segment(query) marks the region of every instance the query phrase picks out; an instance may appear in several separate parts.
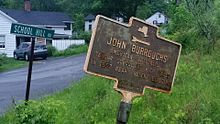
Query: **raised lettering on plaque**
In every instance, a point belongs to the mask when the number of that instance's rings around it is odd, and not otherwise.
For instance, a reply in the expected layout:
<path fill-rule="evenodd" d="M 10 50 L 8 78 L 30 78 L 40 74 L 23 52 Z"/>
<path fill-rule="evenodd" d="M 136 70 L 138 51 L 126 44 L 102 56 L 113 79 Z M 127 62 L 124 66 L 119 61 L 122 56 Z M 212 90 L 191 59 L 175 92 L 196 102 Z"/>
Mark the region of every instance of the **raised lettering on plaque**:
<path fill-rule="evenodd" d="M 172 41 L 163 38 L 158 36 L 158 28 L 143 21 L 136 18 L 130 18 L 129 24 L 120 23 L 116 21 L 103 16 L 97 16 L 96 19 L 95 28 L 93 32 L 88 52 L 84 68 L 85 71 L 89 73 L 115 80 L 116 82 L 115 89 L 119 91 L 125 91 L 132 92 L 138 94 L 143 94 L 144 88 L 148 88 L 165 92 L 170 93 L 174 80 L 177 65 L 181 49 L 181 45 Z"/>

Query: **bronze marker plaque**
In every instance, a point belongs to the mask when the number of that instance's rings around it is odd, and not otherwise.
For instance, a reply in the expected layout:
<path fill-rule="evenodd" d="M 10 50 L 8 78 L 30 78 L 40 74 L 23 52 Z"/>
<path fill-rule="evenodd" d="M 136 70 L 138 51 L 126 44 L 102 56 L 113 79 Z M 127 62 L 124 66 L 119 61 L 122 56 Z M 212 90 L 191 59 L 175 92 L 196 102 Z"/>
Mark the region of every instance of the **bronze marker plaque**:
<path fill-rule="evenodd" d="M 132 17 L 129 22 L 129 24 L 124 24 L 100 15 L 96 17 L 95 28 L 93 32 L 84 68 L 86 72 L 100 76 L 116 80 L 115 88 L 119 91 L 126 91 L 138 94 L 143 94 L 144 88 L 148 88 L 165 92 L 171 92 L 172 87 L 175 75 L 177 65 L 181 49 L 181 45 L 172 41 L 163 38 L 158 36 L 158 28 L 152 25 L 150 25 L 141 20 Z"/>

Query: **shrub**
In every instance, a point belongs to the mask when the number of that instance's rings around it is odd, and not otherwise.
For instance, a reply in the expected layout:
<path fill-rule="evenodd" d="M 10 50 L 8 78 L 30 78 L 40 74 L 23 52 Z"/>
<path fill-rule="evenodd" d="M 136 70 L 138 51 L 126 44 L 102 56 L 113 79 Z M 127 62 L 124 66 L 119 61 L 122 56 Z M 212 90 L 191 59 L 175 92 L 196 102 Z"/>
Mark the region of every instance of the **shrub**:
<path fill-rule="evenodd" d="M 57 51 L 52 55 L 55 56 L 69 56 L 77 54 L 86 52 L 88 48 L 88 46 L 86 45 L 72 45 L 70 46 L 66 49 L 61 51 Z"/>
<path fill-rule="evenodd" d="M 47 46 L 48 52 L 48 56 L 53 56 L 57 50 L 54 46 L 50 45 Z"/>
<path fill-rule="evenodd" d="M 89 44 L 91 36 L 91 32 L 81 32 L 78 37 L 78 39 L 84 39 L 87 44 Z"/>
<path fill-rule="evenodd" d="M 57 100 L 49 99 L 51 100 L 41 101 L 43 102 L 30 101 L 26 104 L 28 105 L 23 104 L 16 106 L 16 111 L 15 109 L 16 115 L 16 120 L 18 124 L 53 124 L 55 123 L 57 118 L 59 114 L 60 109 L 65 109 L 64 106 L 64 102 Z"/>
<path fill-rule="evenodd" d="M 5 62 L 6 54 L 0 54 L 0 66 L 4 64 Z"/>
<path fill-rule="evenodd" d="M 200 49 L 200 48 L 202 44 L 202 42 L 198 41 L 202 38 L 199 38 L 198 33 L 193 29 L 191 29 L 187 31 L 178 31 L 173 34 L 168 36 L 168 38 L 178 42 L 181 43 L 184 50 L 183 52 L 185 53 L 189 53 L 193 51 L 193 50 Z M 202 39 L 201 41 L 203 41 Z"/>
<path fill-rule="evenodd" d="M 82 47 L 85 45 L 78 45 L 72 44 L 74 45 L 70 45 L 67 49 L 72 49 Z"/>

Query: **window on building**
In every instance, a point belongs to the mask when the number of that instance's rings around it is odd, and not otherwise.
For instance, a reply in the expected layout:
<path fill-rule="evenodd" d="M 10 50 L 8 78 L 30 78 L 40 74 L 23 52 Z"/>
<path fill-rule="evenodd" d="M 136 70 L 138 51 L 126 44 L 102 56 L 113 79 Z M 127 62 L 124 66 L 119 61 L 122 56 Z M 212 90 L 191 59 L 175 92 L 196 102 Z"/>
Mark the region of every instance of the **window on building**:
<path fill-rule="evenodd" d="M 92 23 L 92 20 L 89 20 L 89 23 Z"/>
<path fill-rule="evenodd" d="M 156 24 L 157 26 L 158 23 L 156 19 L 155 21 L 154 19 L 153 24 Z"/>
<path fill-rule="evenodd" d="M 161 18 L 161 14 L 159 14 L 158 17 Z"/>
<path fill-rule="evenodd" d="M 71 30 L 71 23 L 65 23 L 65 26 L 67 26 L 63 29 L 66 30 Z"/>
<path fill-rule="evenodd" d="M 3 48 L 5 48 L 5 36 L 4 35 L 0 35 L 0 49 Z"/>
<path fill-rule="evenodd" d="M 89 30 L 92 30 L 92 25 L 90 23 L 89 28 Z"/>

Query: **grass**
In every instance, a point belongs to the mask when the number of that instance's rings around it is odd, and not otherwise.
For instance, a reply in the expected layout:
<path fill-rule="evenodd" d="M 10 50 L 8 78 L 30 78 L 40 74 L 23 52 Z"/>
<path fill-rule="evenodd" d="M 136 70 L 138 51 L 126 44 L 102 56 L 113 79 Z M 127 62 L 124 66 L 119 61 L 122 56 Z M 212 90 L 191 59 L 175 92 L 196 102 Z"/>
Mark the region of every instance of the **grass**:
<path fill-rule="evenodd" d="M 177 74 L 172 94 L 165 94 L 152 90 L 146 89 L 144 96 L 134 99 L 132 109 L 129 120 L 129 124 L 147 124 L 145 123 L 154 124 L 220 124 L 220 80 L 220 51 L 216 51 L 211 55 L 201 55 L 197 52 L 187 55 L 181 56 L 180 62 L 178 67 Z M 87 76 L 77 83 L 74 83 L 71 87 L 66 89 L 62 92 L 53 95 L 30 103 L 28 107 L 22 107 L 25 105 L 21 105 L 10 111 L 0 118 L 0 123 L 31 122 L 27 119 L 37 122 L 44 120 L 48 121 L 43 123 L 50 123 L 50 120 L 55 120 L 54 123 L 59 124 L 110 124 L 115 123 L 118 107 L 121 98 L 120 94 L 114 91 L 113 88 L 114 82 L 110 80 L 98 77 L 91 76 Z"/>
<path fill-rule="evenodd" d="M 78 54 L 87 52 L 88 48 L 88 46 L 86 45 L 73 45 L 71 46 L 65 50 L 61 51 L 54 51 L 56 52 L 52 55 L 56 57 L 61 56 L 69 56 Z"/>
<path fill-rule="evenodd" d="M 3 57 L 5 56 L 0 56 L 0 61 L 1 61 L 0 65 L 1 63 L 0 68 L 0 72 L 6 71 L 18 68 L 23 67 L 28 64 L 27 63 L 26 61 L 22 61 L 14 60 L 13 58 Z"/>

